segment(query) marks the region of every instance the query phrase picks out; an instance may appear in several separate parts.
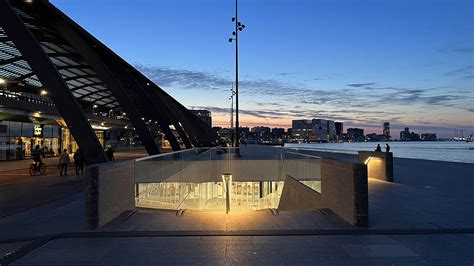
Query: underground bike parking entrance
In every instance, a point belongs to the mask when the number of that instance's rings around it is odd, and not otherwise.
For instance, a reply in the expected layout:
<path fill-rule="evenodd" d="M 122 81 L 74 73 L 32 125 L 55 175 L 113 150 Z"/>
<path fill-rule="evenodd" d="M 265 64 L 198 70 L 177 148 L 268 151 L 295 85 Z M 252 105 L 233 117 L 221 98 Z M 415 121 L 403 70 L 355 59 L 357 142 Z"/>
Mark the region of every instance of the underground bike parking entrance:
<path fill-rule="evenodd" d="M 285 183 L 285 176 L 289 175 L 298 177 L 299 181 L 316 191 L 320 191 L 320 158 L 296 153 L 286 149 L 269 147 L 240 148 L 240 156 L 236 156 L 236 148 L 201 148 L 137 159 L 135 163 L 135 199 L 136 207 L 143 208 L 221 212 L 255 211 L 265 209 L 277 209 L 280 201 Z"/>
<path fill-rule="evenodd" d="M 350 224 L 364 226 L 368 226 L 368 177 L 388 182 L 393 182 L 393 158 L 391 153 L 371 152 L 356 152 L 351 159 L 337 159 L 317 152 L 294 148 L 259 146 L 242 146 L 237 154 L 235 148 L 196 148 L 125 161 L 100 164 L 89 167 L 85 180 L 86 194 L 85 200 L 86 228 L 97 228 L 105 225 L 125 212 L 145 209 L 149 210 L 174 211 L 181 213 L 185 210 L 222 213 L 247 212 L 271 209 L 273 213 L 285 211 L 312 211 L 329 210 Z"/>

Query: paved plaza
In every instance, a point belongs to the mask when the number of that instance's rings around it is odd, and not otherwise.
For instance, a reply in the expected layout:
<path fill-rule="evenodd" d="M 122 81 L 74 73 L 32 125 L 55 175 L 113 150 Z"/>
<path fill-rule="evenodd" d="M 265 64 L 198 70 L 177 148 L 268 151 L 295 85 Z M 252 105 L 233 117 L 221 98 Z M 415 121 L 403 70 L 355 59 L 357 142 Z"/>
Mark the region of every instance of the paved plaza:
<path fill-rule="evenodd" d="M 328 211 L 304 212 L 273 212 L 269 210 L 233 213 L 186 211 L 180 215 L 173 211 L 162 211 L 142 209 L 125 213 L 104 227 L 93 231 L 83 230 L 84 194 L 79 192 L 0 219 L 0 253 L 8 258 L 15 258 L 15 264 L 81 264 L 157 264 L 270 264 L 377 265 L 423 264 L 436 265 L 472 265 L 474 261 L 474 211 L 474 195 L 473 164 L 440 162 L 395 158 L 395 183 L 369 179 L 369 212 L 370 224 L 368 228 L 353 226 Z"/>

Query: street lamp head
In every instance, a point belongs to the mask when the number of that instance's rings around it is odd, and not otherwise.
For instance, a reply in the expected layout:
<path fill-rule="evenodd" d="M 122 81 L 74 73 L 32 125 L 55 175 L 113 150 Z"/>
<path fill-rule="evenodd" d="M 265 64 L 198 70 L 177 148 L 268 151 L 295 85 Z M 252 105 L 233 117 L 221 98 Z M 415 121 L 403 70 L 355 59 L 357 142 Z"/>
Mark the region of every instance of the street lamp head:
<path fill-rule="evenodd" d="M 235 37 L 236 33 L 235 30 L 234 32 L 233 30 L 232 35 L 234 35 Z"/>
<path fill-rule="evenodd" d="M 233 38 L 229 38 L 229 40 L 227 41 L 232 42 L 233 40 Z"/>
<path fill-rule="evenodd" d="M 244 30 L 245 26 L 243 23 L 241 26 Z"/>
<path fill-rule="evenodd" d="M 242 27 L 238 27 L 238 30 L 241 31 L 244 29 Z"/>
<path fill-rule="evenodd" d="M 237 25 L 240 26 L 241 26 L 241 22 L 238 22 Z"/>
<path fill-rule="evenodd" d="M 235 22 L 235 17 L 232 17 L 232 22 Z"/>

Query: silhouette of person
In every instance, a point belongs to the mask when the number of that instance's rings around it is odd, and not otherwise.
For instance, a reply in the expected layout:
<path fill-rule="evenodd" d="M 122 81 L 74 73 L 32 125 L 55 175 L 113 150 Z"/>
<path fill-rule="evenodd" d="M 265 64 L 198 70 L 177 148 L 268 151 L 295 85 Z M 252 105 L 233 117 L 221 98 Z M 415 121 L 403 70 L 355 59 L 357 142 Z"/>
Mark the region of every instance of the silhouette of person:
<path fill-rule="evenodd" d="M 77 149 L 75 153 L 74 154 L 73 159 L 74 157 L 74 162 L 76 174 L 78 177 L 78 175 L 83 173 L 84 171 L 84 159 L 83 155 L 80 150 L 81 149 Z"/>
<path fill-rule="evenodd" d="M 390 147 L 387 143 L 385 148 L 387 153 L 390 152 Z"/>
<path fill-rule="evenodd" d="M 374 151 L 379 152 L 383 151 L 381 149 L 381 148 L 380 144 L 377 144 L 376 150 Z"/>
<path fill-rule="evenodd" d="M 115 160 L 114 156 L 114 152 L 112 148 L 113 147 L 109 147 L 106 151 L 106 156 L 108 157 L 109 161 L 113 161 Z"/>

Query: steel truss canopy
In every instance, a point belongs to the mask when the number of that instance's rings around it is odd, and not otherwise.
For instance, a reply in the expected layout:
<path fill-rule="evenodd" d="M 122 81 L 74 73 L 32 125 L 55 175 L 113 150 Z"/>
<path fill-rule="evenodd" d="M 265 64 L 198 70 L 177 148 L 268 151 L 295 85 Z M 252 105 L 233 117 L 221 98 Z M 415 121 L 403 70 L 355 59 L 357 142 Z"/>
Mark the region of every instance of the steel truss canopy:
<path fill-rule="evenodd" d="M 149 154 L 156 154 L 160 152 L 149 130 L 149 123 L 157 124 L 166 136 L 174 150 L 180 150 L 179 137 L 186 148 L 215 145 L 217 137 L 208 126 L 158 86 L 125 61 L 46 0 L 0 0 L 0 79 L 8 85 L 8 89 L 15 92 L 41 95 L 42 99 L 51 102 L 63 118 L 85 156 L 88 164 L 101 163 L 107 160 L 94 132 L 84 114 L 97 110 L 119 113 L 133 125 Z"/>

